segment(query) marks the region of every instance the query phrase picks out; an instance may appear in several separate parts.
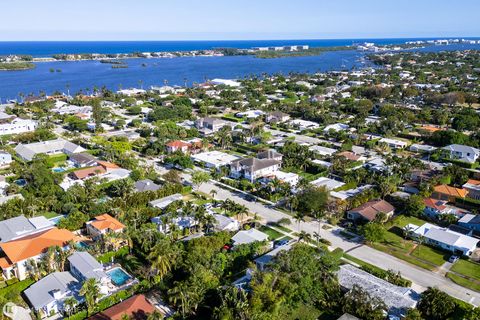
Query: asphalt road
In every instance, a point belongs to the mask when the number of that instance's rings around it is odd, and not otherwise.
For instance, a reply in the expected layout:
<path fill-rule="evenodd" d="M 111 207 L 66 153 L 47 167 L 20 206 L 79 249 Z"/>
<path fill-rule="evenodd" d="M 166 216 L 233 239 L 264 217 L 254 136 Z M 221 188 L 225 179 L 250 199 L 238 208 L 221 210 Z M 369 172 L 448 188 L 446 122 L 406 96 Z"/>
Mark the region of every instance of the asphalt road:
<path fill-rule="evenodd" d="M 387 254 L 357 242 L 348 240 L 339 235 L 341 228 L 335 227 L 332 229 L 327 230 L 320 228 L 320 235 L 331 242 L 333 248 L 340 248 L 352 256 L 359 259 L 386 270 L 390 269 L 401 272 L 402 276 L 412 281 L 414 289 L 421 292 L 428 287 L 436 287 L 454 297 L 470 303 L 476 306 L 480 305 L 480 293 L 468 289 L 458 285 L 441 275 L 413 265 Z M 221 200 L 229 199 L 246 206 L 251 212 L 255 213 L 263 219 L 266 223 L 271 222 L 275 222 L 283 218 L 288 218 L 292 220 L 292 224 L 288 227 L 296 232 L 305 231 L 311 234 L 319 230 L 317 222 L 304 222 L 297 224 L 289 215 L 274 209 L 268 207 L 259 202 L 247 201 L 239 194 L 235 194 L 227 189 L 219 187 L 210 182 L 200 185 L 200 191 L 208 194 L 213 189 L 217 191 L 215 198 Z"/>

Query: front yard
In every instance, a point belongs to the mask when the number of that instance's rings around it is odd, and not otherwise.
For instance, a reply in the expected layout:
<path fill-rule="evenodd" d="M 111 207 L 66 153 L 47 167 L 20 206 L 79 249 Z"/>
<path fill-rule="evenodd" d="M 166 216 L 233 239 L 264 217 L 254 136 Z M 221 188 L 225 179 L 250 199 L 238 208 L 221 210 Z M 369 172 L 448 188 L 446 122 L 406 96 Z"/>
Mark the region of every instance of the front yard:
<path fill-rule="evenodd" d="M 420 226 L 427 222 L 416 217 L 398 216 L 391 221 L 385 224 L 387 231 L 382 242 L 370 244 L 374 248 L 389 254 L 425 269 L 430 270 L 434 270 L 445 263 L 450 255 L 450 253 L 425 245 L 419 245 L 413 241 L 408 239 L 405 239 L 403 235 L 403 228 L 409 224 L 414 224 Z"/>
<path fill-rule="evenodd" d="M 285 236 L 285 235 L 267 226 L 264 225 L 260 227 L 259 231 L 263 232 L 269 236 L 270 240 L 272 240 L 273 241 Z"/>

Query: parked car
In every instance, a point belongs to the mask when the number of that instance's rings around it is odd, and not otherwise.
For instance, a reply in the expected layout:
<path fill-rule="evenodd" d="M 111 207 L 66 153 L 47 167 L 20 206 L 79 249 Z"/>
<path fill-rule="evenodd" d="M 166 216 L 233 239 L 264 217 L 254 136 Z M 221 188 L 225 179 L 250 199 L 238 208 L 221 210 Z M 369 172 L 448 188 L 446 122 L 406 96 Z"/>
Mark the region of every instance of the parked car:
<path fill-rule="evenodd" d="M 459 260 L 459 256 L 453 255 L 449 258 L 448 262 L 449 261 L 450 263 L 454 263 L 458 261 Z"/>
<path fill-rule="evenodd" d="M 281 240 L 279 240 L 274 243 L 274 248 L 281 247 L 279 246 L 287 245 L 289 242 L 289 240 L 285 239 Z"/>

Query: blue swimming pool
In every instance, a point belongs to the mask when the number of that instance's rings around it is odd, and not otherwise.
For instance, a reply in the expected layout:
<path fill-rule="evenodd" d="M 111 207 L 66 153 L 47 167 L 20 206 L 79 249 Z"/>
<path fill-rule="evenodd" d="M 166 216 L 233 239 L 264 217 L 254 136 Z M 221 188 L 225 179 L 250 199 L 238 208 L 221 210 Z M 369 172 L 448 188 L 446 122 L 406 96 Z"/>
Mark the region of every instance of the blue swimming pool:
<path fill-rule="evenodd" d="M 55 173 L 59 173 L 67 171 L 63 168 L 61 167 L 55 167 L 57 168 L 53 168 L 52 171 Z"/>
<path fill-rule="evenodd" d="M 76 244 L 76 245 L 78 249 L 87 250 L 89 247 L 90 246 L 86 243 L 81 241 L 77 243 Z"/>
<path fill-rule="evenodd" d="M 121 286 L 125 284 L 129 279 L 131 279 L 130 275 L 127 274 L 123 269 L 119 268 L 114 268 L 114 269 L 107 271 L 107 275 L 111 278 L 112 282 L 117 286 Z"/>

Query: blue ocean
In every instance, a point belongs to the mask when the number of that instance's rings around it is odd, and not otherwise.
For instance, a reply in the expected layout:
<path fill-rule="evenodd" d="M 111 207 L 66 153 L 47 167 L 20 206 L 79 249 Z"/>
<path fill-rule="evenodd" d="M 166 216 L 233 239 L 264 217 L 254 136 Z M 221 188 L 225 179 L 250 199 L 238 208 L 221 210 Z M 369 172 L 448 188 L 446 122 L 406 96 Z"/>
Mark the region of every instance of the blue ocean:
<path fill-rule="evenodd" d="M 129 68 L 115 69 L 109 64 L 103 64 L 97 61 L 53 62 L 38 62 L 35 69 L 22 71 L 0 71 L 0 102 L 16 99 L 23 95 L 38 95 L 42 93 L 50 94 L 56 91 L 75 93 L 81 91 L 88 94 L 95 87 L 99 88 L 105 86 L 113 91 L 122 88 L 141 87 L 145 88 L 166 83 L 170 85 L 191 85 L 210 79 L 218 78 L 239 79 L 253 75 L 272 74 L 287 74 L 293 72 L 311 73 L 335 70 L 347 70 L 369 66 L 364 57 L 365 53 L 352 50 L 326 52 L 317 56 L 295 57 L 272 59 L 261 59 L 250 56 L 216 57 L 186 57 L 174 58 L 126 59 Z M 377 44 L 398 44 L 417 39 L 345 39 L 341 40 L 280 40 L 258 41 L 159 41 L 137 42 L 0 42 L 0 55 L 19 54 L 28 54 L 37 57 L 45 57 L 60 53 L 117 53 L 200 50 L 224 47 L 249 48 L 260 46 L 308 45 L 312 47 L 324 47 L 348 45 L 365 42 L 373 42 Z M 457 44 L 457 45 L 425 47 L 419 51 L 426 51 L 480 49 L 480 45 Z"/>

